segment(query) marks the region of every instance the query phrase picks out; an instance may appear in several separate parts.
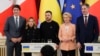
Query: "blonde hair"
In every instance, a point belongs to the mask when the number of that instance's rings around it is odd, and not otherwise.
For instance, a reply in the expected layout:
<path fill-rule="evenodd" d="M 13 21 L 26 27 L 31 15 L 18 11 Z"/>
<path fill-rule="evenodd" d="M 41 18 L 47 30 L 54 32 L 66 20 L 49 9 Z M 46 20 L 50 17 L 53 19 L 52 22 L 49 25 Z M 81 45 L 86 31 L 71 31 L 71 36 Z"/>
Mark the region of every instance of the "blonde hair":
<path fill-rule="evenodd" d="M 65 15 L 69 17 L 69 18 L 73 18 L 72 17 L 71 13 L 67 12 L 65 12 L 64 11 L 63 16 Z"/>
<path fill-rule="evenodd" d="M 34 23 L 33 21 L 33 26 L 35 30 L 37 27 L 36 23 L 33 17 L 29 17 L 29 19 L 27 21 L 26 26 L 26 30 L 28 28 L 29 24 L 30 23 L 28 23 L 30 19 L 33 19 Z"/>

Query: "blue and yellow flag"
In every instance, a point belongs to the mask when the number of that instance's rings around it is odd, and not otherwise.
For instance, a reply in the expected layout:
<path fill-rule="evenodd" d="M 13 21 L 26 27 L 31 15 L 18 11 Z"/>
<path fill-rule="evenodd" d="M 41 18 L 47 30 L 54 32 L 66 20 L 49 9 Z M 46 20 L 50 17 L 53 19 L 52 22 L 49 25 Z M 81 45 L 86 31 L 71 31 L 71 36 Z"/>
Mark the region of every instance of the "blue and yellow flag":
<path fill-rule="evenodd" d="M 82 4 L 81 0 L 64 0 L 64 2 L 63 13 L 66 12 L 68 12 L 72 14 L 72 23 L 74 23 L 75 25 L 77 18 L 78 17 L 82 14 L 81 11 L 81 4 Z"/>
<path fill-rule="evenodd" d="M 26 45 L 27 46 L 23 46 L 23 50 L 29 50 L 30 48 L 30 47 Z"/>
<path fill-rule="evenodd" d="M 45 19 L 45 11 L 49 10 L 52 11 L 52 19 L 58 23 L 60 25 L 62 22 L 61 12 L 60 7 L 57 0 L 41 0 L 39 14 L 39 18 L 40 22 L 43 22 Z"/>

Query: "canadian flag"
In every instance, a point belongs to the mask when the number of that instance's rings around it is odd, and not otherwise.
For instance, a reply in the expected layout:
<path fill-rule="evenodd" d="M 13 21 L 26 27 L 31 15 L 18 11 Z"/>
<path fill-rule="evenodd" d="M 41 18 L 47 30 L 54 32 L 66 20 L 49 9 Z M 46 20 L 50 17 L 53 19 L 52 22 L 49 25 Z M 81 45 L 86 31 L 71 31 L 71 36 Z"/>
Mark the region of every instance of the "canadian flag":
<path fill-rule="evenodd" d="M 3 28 L 4 29 L 5 22 L 7 18 L 8 17 L 12 15 L 12 7 L 13 3 L 17 4 L 21 6 L 21 16 L 25 17 L 27 20 L 29 17 L 33 17 L 35 19 L 36 23 L 38 22 L 37 15 L 36 2 L 35 1 L 37 0 L 2 0 L 0 3 L 0 32 L 4 33 L 3 32 Z"/>
<path fill-rule="evenodd" d="M 4 29 L 5 22 L 7 18 L 8 17 L 12 15 L 12 10 L 13 0 L 1 0 L 0 3 L 0 33 L 3 33 L 3 29 Z"/>
<path fill-rule="evenodd" d="M 21 7 L 21 15 L 25 17 L 27 20 L 29 17 L 33 17 L 35 19 L 36 23 L 38 22 L 37 15 L 36 2 L 35 1 L 37 0 L 16 0 L 16 4 L 19 4 Z"/>

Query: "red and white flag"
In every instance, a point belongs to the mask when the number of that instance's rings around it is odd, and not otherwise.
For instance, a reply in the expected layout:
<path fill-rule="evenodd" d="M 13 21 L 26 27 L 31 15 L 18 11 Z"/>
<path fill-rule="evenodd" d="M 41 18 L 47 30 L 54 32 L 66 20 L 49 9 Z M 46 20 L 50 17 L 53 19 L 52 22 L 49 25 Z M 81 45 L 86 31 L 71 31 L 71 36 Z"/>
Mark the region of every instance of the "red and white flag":
<path fill-rule="evenodd" d="M 3 29 L 4 29 L 5 22 L 7 18 L 8 17 L 12 15 L 12 10 L 13 0 L 1 0 L 0 3 L 0 33 L 3 33 Z"/>
<path fill-rule="evenodd" d="M 21 7 L 21 15 L 27 19 L 30 17 L 33 17 L 35 19 L 36 23 L 38 22 L 37 15 L 36 2 L 35 1 L 37 0 L 16 0 L 16 4 L 19 4 Z"/>
<path fill-rule="evenodd" d="M 8 17 L 12 15 L 12 6 L 14 2 L 15 1 L 15 3 L 20 5 L 21 7 L 21 16 L 25 17 L 27 20 L 29 17 L 33 17 L 35 19 L 36 23 L 38 22 L 37 15 L 36 2 L 35 3 L 36 0 L 2 0 L 0 3 L 0 34 L 2 32 L 3 34 L 3 30 L 4 28 L 5 22 L 7 18 Z"/>

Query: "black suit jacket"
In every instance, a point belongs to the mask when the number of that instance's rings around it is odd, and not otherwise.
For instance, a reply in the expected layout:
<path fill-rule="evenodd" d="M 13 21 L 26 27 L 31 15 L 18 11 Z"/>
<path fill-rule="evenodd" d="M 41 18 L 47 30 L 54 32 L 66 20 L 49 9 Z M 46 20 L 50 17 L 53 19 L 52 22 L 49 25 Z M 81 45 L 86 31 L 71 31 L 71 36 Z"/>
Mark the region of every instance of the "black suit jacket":
<path fill-rule="evenodd" d="M 87 27 L 85 26 L 83 16 L 81 16 L 77 19 L 76 28 L 76 38 L 77 42 L 84 43 L 88 43 L 86 42 L 90 43 L 89 42 L 97 41 L 99 33 L 98 24 L 97 18 L 95 16 L 91 15 L 89 15 L 88 20 Z"/>
<path fill-rule="evenodd" d="M 8 18 L 5 25 L 4 30 L 5 34 L 7 37 L 8 42 L 10 40 L 11 40 L 12 37 L 17 38 L 17 37 L 21 37 L 23 34 L 24 29 L 25 31 L 25 25 L 26 23 L 25 18 L 24 18 L 20 16 L 19 19 L 19 28 L 17 28 L 15 23 L 14 16 L 12 16 Z"/>

